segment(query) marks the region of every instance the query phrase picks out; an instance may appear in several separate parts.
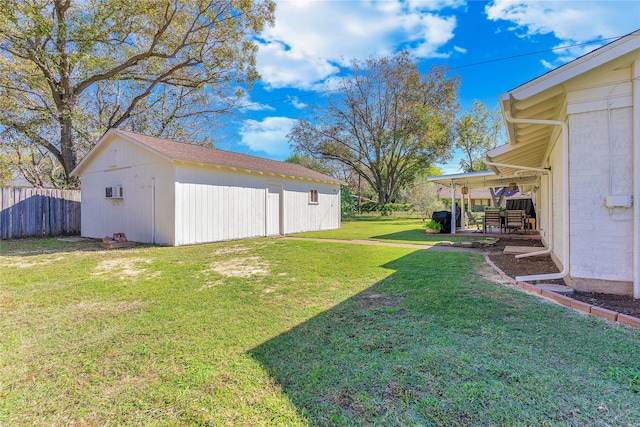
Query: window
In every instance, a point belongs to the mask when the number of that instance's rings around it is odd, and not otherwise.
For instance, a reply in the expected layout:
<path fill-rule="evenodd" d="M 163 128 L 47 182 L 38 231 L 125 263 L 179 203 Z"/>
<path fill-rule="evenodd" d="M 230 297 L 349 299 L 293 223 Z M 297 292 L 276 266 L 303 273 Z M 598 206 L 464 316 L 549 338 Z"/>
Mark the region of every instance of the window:
<path fill-rule="evenodd" d="M 310 190 L 309 198 L 309 202 L 312 204 L 317 204 L 318 202 L 318 190 Z"/>

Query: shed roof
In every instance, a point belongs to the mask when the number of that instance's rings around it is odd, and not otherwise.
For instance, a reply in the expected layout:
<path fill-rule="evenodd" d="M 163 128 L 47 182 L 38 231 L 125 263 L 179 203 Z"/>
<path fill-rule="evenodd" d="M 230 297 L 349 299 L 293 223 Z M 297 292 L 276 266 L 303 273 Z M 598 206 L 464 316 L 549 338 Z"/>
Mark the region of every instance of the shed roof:
<path fill-rule="evenodd" d="M 297 164 L 267 159 L 213 148 L 145 135 L 134 132 L 117 129 L 110 129 L 78 165 L 71 174 L 80 175 L 84 165 L 89 161 L 93 154 L 104 141 L 111 135 L 118 135 L 151 151 L 172 162 L 177 161 L 235 169 L 277 175 L 339 184 L 340 181 L 332 177 Z"/>

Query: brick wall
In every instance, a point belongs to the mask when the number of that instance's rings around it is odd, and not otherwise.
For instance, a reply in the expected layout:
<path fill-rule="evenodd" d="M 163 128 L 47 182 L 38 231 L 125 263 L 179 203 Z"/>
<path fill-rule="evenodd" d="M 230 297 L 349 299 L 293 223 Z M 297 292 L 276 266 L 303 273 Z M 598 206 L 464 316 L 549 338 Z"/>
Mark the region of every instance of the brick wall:
<path fill-rule="evenodd" d="M 631 208 L 620 208 L 610 209 L 605 206 L 605 198 L 611 194 L 633 194 L 632 137 L 632 108 L 618 108 L 610 111 L 604 110 L 573 114 L 569 118 L 570 136 L 570 234 L 571 248 L 570 273 L 572 277 L 598 279 L 606 281 L 633 281 L 633 213 Z"/>

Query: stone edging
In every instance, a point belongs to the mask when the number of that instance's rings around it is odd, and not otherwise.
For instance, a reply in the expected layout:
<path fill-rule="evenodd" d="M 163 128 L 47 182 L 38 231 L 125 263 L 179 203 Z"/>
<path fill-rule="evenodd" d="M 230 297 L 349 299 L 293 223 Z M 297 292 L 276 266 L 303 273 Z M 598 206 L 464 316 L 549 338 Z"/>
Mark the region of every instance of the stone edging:
<path fill-rule="evenodd" d="M 538 288 L 531 284 L 526 282 L 517 281 L 510 277 L 492 262 L 487 254 L 485 254 L 485 261 L 491 267 L 505 280 L 525 292 L 557 303 L 580 312 L 604 319 L 612 322 L 616 322 L 619 324 L 636 328 L 640 328 L 640 319 L 635 317 L 596 306 L 585 303 L 560 294 Z"/>

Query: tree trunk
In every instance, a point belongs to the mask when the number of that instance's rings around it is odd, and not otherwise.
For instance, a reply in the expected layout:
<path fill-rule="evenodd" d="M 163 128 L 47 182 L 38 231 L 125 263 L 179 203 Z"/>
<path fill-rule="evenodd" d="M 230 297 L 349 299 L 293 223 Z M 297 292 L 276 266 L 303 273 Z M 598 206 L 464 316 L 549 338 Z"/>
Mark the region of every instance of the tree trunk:
<path fill-rule="evenodd" d="M 71 171 L 74 169 L 77 163 L 77 151 L 73 141 L 71 112 L 71 108 L 67 107 L 65 112 L 61 113 L 60 124 L 60 152 L 62 159 L 62 165 L 64 169 L 65 188 L 77 188 L 78 184 L 77 180 L 70 176 Z"/>

